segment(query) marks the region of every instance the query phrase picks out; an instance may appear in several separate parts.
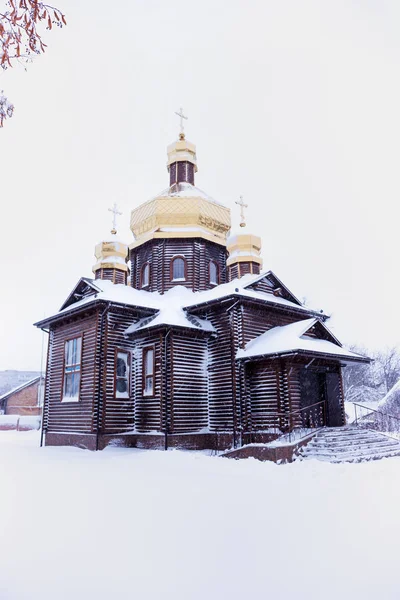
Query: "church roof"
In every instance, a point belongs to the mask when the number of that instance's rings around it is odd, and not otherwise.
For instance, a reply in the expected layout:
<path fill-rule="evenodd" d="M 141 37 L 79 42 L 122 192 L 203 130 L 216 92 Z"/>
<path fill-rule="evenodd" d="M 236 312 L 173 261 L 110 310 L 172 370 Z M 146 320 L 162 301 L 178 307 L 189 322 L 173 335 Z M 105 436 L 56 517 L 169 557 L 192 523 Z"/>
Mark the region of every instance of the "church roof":
<path fill-rule="evenodd" d="M 183 300 L 187 294 L 188 290 L 182 286 L 178 286 L 168 291 L 164 296 L 160 298 L 160 307 L 157 314 L 144 318 L 133 324 L 124 332 L 127 335 L 143 330 L 165 325 L 170 326 L 200 330 L 211 333 L 217 332 L 209 321 L 187 314 L 182 305 Z"/>
<path fill-rule="evenodd" d="M 157 292 L 149 292 L 121 284 L 114 284 L 108 280 L 82 278 L 75 287 L 64 303 L 59 312 L 34 324 L 40 327 L 66 313 L 78 310 L 95 302 L 104 301 L 116 304 L 146 309 L 150 312 L 160 311 L 159 319 L 166 319 L 171 318 L 169 306 L 172 298 L 176 310 L 180 309 L 191 310 L 205 307 L 210 304 L 216 304 L 225 299 L 231 297 L 243 298 L 285 308 L 311 316 L 325 318 L 327 316 L 301 305 L 294 295 L 286 289 L 289 294 L 286 298 L 250 288 L 252 285 L 267 275 L 275 277 L 279 281 L 272 272 L 268 271 L 261 276 L 247 275 L 225 284 L 221 284 L 209 290 L 198 292 L 194 292 L 183 286 L 177 286 L 162 295 Z M 179 321 L 179 312 L 173 317 Z M 205 328 L 195 324 L 195 328 Z"/>
<path fill-rule="evenodd" d="M 190 183 L 186 182 L 181 182 L 173 185 L 167 188 L 155 196 L 155 198 L 170 196 L 174 197 L 185 198 L 202 198 L 219 205 L 223 205 L 217 201 L 205 192 L 196 186 Z M 153 200 L 154 198 L 150 199 Z"/>
<path fill-rule="evenodd" d="M 242 349 L 237 352 L 236 359 L 249 359 L 257 357 L 292 354 L 298 353 L 314 355 L 332 356 L 336 358 L 341 358 L 343 362 L 371 362 L 368 358 L 362 356 L 343 348 L 326 326 L 316 318 L 312 318 L 299 321 L 288 325 L 275 327 L 251 341 Z M 319 339 L 306 334 L 317 324 L 323 328 L 333 341 L 326 339 Z"/>
<path fill-rule="evenodd" d="M 192 293 L 192 299 L 184 305 L 187 308 L 192 308 L 220 301 L 224 298 L 229 297 L 238 297 L 256 300 L 269 304 L 281 306 L 303 312 L 308 315 L 314 315 L 323 318 L 328 318 L 323 313 L 311 309 L 302 305 L 298 299 L 284 286 L 289 295 L 290 299 L 253 289 L 251 286 L 265 277 L 270 275 L 274 277 L 279 281 L 272 271 L 268 271 L 260 275 L 253 275 L 249 274 L 244 276 L 239 279 L 235 279 L 230 282 L 216 286 L 215 288 L 205 291 Z"/>

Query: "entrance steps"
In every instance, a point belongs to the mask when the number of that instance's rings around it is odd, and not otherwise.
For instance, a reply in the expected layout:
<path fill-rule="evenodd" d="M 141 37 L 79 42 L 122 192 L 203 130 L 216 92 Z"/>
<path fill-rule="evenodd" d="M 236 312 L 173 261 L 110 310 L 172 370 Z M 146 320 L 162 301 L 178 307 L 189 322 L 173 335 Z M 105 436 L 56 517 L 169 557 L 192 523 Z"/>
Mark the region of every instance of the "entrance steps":
<path fill-rule="evenodd" d="M 299 449 L 296 460 L 315 459 L 335 463 L 353 462 L 354 463 L 384 458 L 389 457 L 400 456 L 400 441 L 372 430 L 361 429 L 354 426 L 346 426 L 342 427 L 321 429 L 311 440 L 308 444 Z"/>

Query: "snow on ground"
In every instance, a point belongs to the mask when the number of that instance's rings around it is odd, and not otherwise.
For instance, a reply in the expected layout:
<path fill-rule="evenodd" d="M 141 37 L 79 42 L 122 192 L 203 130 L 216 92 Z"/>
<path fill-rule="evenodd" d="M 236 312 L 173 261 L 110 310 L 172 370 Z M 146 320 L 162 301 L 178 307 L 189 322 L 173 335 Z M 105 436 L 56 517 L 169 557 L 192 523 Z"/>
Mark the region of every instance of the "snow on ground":
<path fill-rule="evenodd" d="M 127 598 L 181 600 L 272 598 L 282 600 L 399 598 L 398 563 L 398 541 L 400 537 L 400 460 L 396 458 L 362 464 L 334 465 L 312 461 L 280 466 L 251 459 L 239 461 L 180 451 L 160 452 L 113 448 L 94 453 L 73 448 L 38 448 L 38 432 L 0 432 L 0 600 L 103 600 Z"/>

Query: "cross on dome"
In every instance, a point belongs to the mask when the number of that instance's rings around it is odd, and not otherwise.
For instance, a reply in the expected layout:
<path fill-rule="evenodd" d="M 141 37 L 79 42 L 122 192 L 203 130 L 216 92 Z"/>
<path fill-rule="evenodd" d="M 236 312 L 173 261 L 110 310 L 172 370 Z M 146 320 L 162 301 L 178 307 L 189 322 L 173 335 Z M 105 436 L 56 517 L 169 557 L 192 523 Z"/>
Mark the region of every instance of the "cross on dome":
<path fill-rule="evenodd" d="M 235 201 L 236 204 L 240 206 L 240 214 L 241 218 L 240 227 L 245 227 L 246 225 L 244 211 L 245 208 L 248 208 L 248 205 L 244 203 L 243 196 L 240 196 L 240 201 Z"/>
<path fill-rule="evenodd" d="M 189 118 L 183 114 L 183 108 L 181 107 L 179 112 L 175 111 L 175 114 L 180 117 L 180 133 L 183 134 L 184 134 L 184 128 L 183 119 L 187 120 Z"/>
<path fill-rule="evenodd" d="M 114 204 L 112 208 L 108 208 L 108 212 L 109 211 L 113 213 L 113 228 L 110 232 L 114 235 L 117 233 L 116 226 L 117 215 L 122 215 L 123 213 L 119 211 L 117 205 L 115 201 Z"/>

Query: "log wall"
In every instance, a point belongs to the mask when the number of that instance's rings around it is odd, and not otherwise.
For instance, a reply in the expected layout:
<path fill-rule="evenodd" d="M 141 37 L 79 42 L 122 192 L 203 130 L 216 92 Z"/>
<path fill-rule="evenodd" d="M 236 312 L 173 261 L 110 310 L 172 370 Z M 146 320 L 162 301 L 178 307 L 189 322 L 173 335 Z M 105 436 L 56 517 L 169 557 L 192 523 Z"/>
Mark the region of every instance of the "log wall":
<path fill-rule="evenodd" d="M 49 349 L 49 355 L 47 379 L 45 398 L 46 403 L 44 425 L 49 432 L 64 432 L 91 433 L 93 429 L 94 400 L 96 385 L 96 377 L 98 373 L 98 354 L 96 350 L 98 315 L 95 313 L 90 316 L 78 318 L 72 322 L 55 327 L 51 334 Z M 82 335 L 82 356 L 80 390 L 79 402 L 72 402 L 62 401 L 63 389 L 64 355 L 66 341 Z"/>
<path fill-rule="evenodd" d="M 198 430 L 208 428 L 209 423 L 208 406 L 208 380 L 207 359 L 208 355 L 207 340 L 204 336 L 198 337 L 182 333 L 174 332 L 171 339 L 173 384 L 170 388 L 172 397 L 171 432 L 176 433 L 192 432 Z"/>
<path fill-rule="evenodd" d="M 217 263 L 219 270 L 219 283 L 225 283 L 227 279 L 226 268 L 226 258 L 227 252 L 224 246 L 200 238 L 182 239 L 152 240 L 130 251 L 131 269 L 131 286 L 141 290 L 141 277 L 142 267 L 148 262 L 150 266 L 150 279 L 149 286 L 144 289 L 152 292 L 157 291 L 162 293 L 177 285 L 182 285 L 194 291 L 205 290 L 214 287 L 209 281 L 209 263 L 212 259 Z M 171 263 L 175 256 L 180 256 L 186 259 L 186 277 L 185 281 L 172 282 Z"/>

